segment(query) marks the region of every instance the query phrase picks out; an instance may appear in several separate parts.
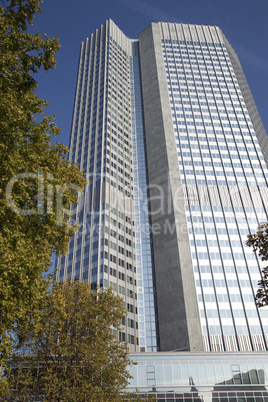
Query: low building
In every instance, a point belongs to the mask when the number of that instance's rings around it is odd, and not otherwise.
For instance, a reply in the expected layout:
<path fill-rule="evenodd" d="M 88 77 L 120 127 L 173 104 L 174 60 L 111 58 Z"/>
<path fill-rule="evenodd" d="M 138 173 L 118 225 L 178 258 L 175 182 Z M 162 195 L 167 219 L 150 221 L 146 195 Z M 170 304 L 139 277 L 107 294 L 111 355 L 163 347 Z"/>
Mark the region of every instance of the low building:
<path fill-rule="evenodd" d="M 268 401 L 268 353 L 194 353 L 184 352 L 159 352 L 157 353 L 136 353 L 131 354 L 131 359 L 135 364 L 130 368 L 130 372 L 133 377 L 128 388 L 129 391 L 134 392 L 137 388 L 140 393 L 155 396 L 158 402 L 189 402 L 193 401 L 198 402 L 217 402 L 221 401 L 228 402 L 259 402 Z"/>

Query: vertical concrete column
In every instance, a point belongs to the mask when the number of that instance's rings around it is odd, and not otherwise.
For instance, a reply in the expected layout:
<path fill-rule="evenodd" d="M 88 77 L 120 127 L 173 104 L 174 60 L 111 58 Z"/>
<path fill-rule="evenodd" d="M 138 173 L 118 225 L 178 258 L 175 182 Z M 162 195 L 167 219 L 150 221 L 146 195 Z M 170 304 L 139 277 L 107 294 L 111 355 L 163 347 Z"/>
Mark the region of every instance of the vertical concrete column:
<path fill-rule="evenodd" d="M 161 351 L 181 350 L 202 351 L 203 347 L 202 337 L 191 256 L 185 212 L 184 199 L 180 176 L 166 77 L 161 42 L 160 25 L 154 22 L 139 34 L 141 75 L 144 113 L 148 176 L 149 180 L 149 194 L 151 209 L 151 217 L 155 278 L 157 301 L 159 341 Z"/>

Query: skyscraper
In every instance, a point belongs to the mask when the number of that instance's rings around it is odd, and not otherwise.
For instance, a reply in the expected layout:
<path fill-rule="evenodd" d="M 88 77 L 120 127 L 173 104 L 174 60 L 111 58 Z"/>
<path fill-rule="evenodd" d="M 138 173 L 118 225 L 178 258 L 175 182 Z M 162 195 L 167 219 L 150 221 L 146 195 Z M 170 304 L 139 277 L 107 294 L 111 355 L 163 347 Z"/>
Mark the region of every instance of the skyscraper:
<path fill-rule="evenodd" d="M 255 232 L 259 223 L 267 220 L 268 191 L 267 186 L 268 139 L 236 54 L 219 28 L 171 23 L 153 23 L 140 33 L 138 40 L 128 39 L 110 19 L 81 45 L 70 145 L 70 160 L 79 164 L 86 173 L 89 183 L 77 207 L 72 210 L 72 219 L 82 226 L 71 241 L 67 255 L 59 257 L 57 263 L 57 277 L 59 281 L 72 278 L 90 281 L 92 286 L 111 287 L 124 298 L 128 314 L 117 337 L 128 342 L 132 351 L 263 351 L 267 351 L 268 311 L 255 309 L 254 297 L 261 270 L 261 263 L 245 244 L 247 234 Z"/>

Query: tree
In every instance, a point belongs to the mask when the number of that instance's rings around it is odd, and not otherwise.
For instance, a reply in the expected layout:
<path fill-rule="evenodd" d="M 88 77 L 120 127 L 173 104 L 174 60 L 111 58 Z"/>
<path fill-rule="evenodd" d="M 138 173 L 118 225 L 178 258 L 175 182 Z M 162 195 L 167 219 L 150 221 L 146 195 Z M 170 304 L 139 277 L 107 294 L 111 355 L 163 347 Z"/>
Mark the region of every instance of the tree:
<path fill-rule="evenodd" d="M 6 399 L 19 401 L 30 400 L 33 395 L 42 395 L 45 401 L 119 401 L 122 395 L 120 391 L 127 386 L 129 375 L 127 367 L 130 363 L 126 344 L 121 341 L 117 341 L 112 329 L 120 329 L 122 317 L 126 316 L 122 299 L 113 293 L 111 289 L 92 291 L 89 283 L 74 281 L 54 285 L 51 291 L 47 296 L 41 315 L 33 320 L 31 329 L 26 329 L 24 348 L 15 352 L 10 361 L 11 370 L 8 375 L 8 384 L 11 391 Z"/>
<path fill-rule="evenodd" d="M 39 99 L 36 94 L 37 82 L 33 77 L 42 66 L 46 71 L 56 66 L 55 53 L 59 48 L 58 38 L 41 37 L 40 32 L 34 35 L 27 32 L 28 25 L 33 23 L 33 18 L 36 12 L 41 11 L 39 0 L 6 0 L 6 6 L 0 7 L 0 191 L 0 361 L 0 366 L 12 348 L 11 330 L 15 325 L 24 324 L 28 314 L 32 313 L 45 295 L 49 282 L 44 273 L 50 269 L 52 252 L 59 254 L 66 252 L 69 240 L 77 228 L 68 222 L 68 209 L 70 204 L 77 201 L 77 193 L 85 184 L 85 180 L 77 166 L 71 165 L 66 156 L 68 149 L 61 143 L 51 144 L 51 137 L 58 135 L 60 131 L 56 126 L 52 116 L 45 116 L 44 108 L 48 103 Z"/>
<path fill-rule="evenodd" d="M 248 235 L 248 238 L 246 244 L 251 247 L 253 247 L 253 251 L 258 254 L 262 261 L 268 261 L 268 223 L 260 224 L 256 233 L 252 235 Z M 268 265 L 262 269 L 262 277 L 258 284 L 259 287 L 255 297 L 257 307 L 262 307 L 268 305 Z"/>

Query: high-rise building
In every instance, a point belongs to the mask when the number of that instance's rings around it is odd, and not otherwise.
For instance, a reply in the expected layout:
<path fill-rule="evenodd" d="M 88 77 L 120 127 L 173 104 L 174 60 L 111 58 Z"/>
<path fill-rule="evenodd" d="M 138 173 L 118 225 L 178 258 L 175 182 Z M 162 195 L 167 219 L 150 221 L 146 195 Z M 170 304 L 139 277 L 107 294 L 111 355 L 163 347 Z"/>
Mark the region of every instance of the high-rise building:
<path fill-rule="evenodd" d="M 57 277 L 59 281 L 72 278 L 90 281 L 92 286 L 111 287 L 124 298 L 128 314 L 117 337 L 128 342 L 131 351 L 154 352 L 158 351 L 233 352 L 268 351 L 268 310 L 255 308 L 254 297 L 261 272 L 262 264 L 245 243 L 248 233 L 256 231 L 258 224 L 267 220 L 268 191 L 267 187 L 268 139 L 236 54 L 220 29 L 216 27 L 169 23 L 153 23 L 140 33 L 138 40 L 128 39 L 112 21 L 108 21 L 82 43 L 80 55 L 70 143 L 70 160 L 78 164 L 87 175 L 88 183 L 85 192 L 72 212 L 72 219 L 82 226 L 71 240 L 67 255 L 59 257 L 57 263 Z"/>

